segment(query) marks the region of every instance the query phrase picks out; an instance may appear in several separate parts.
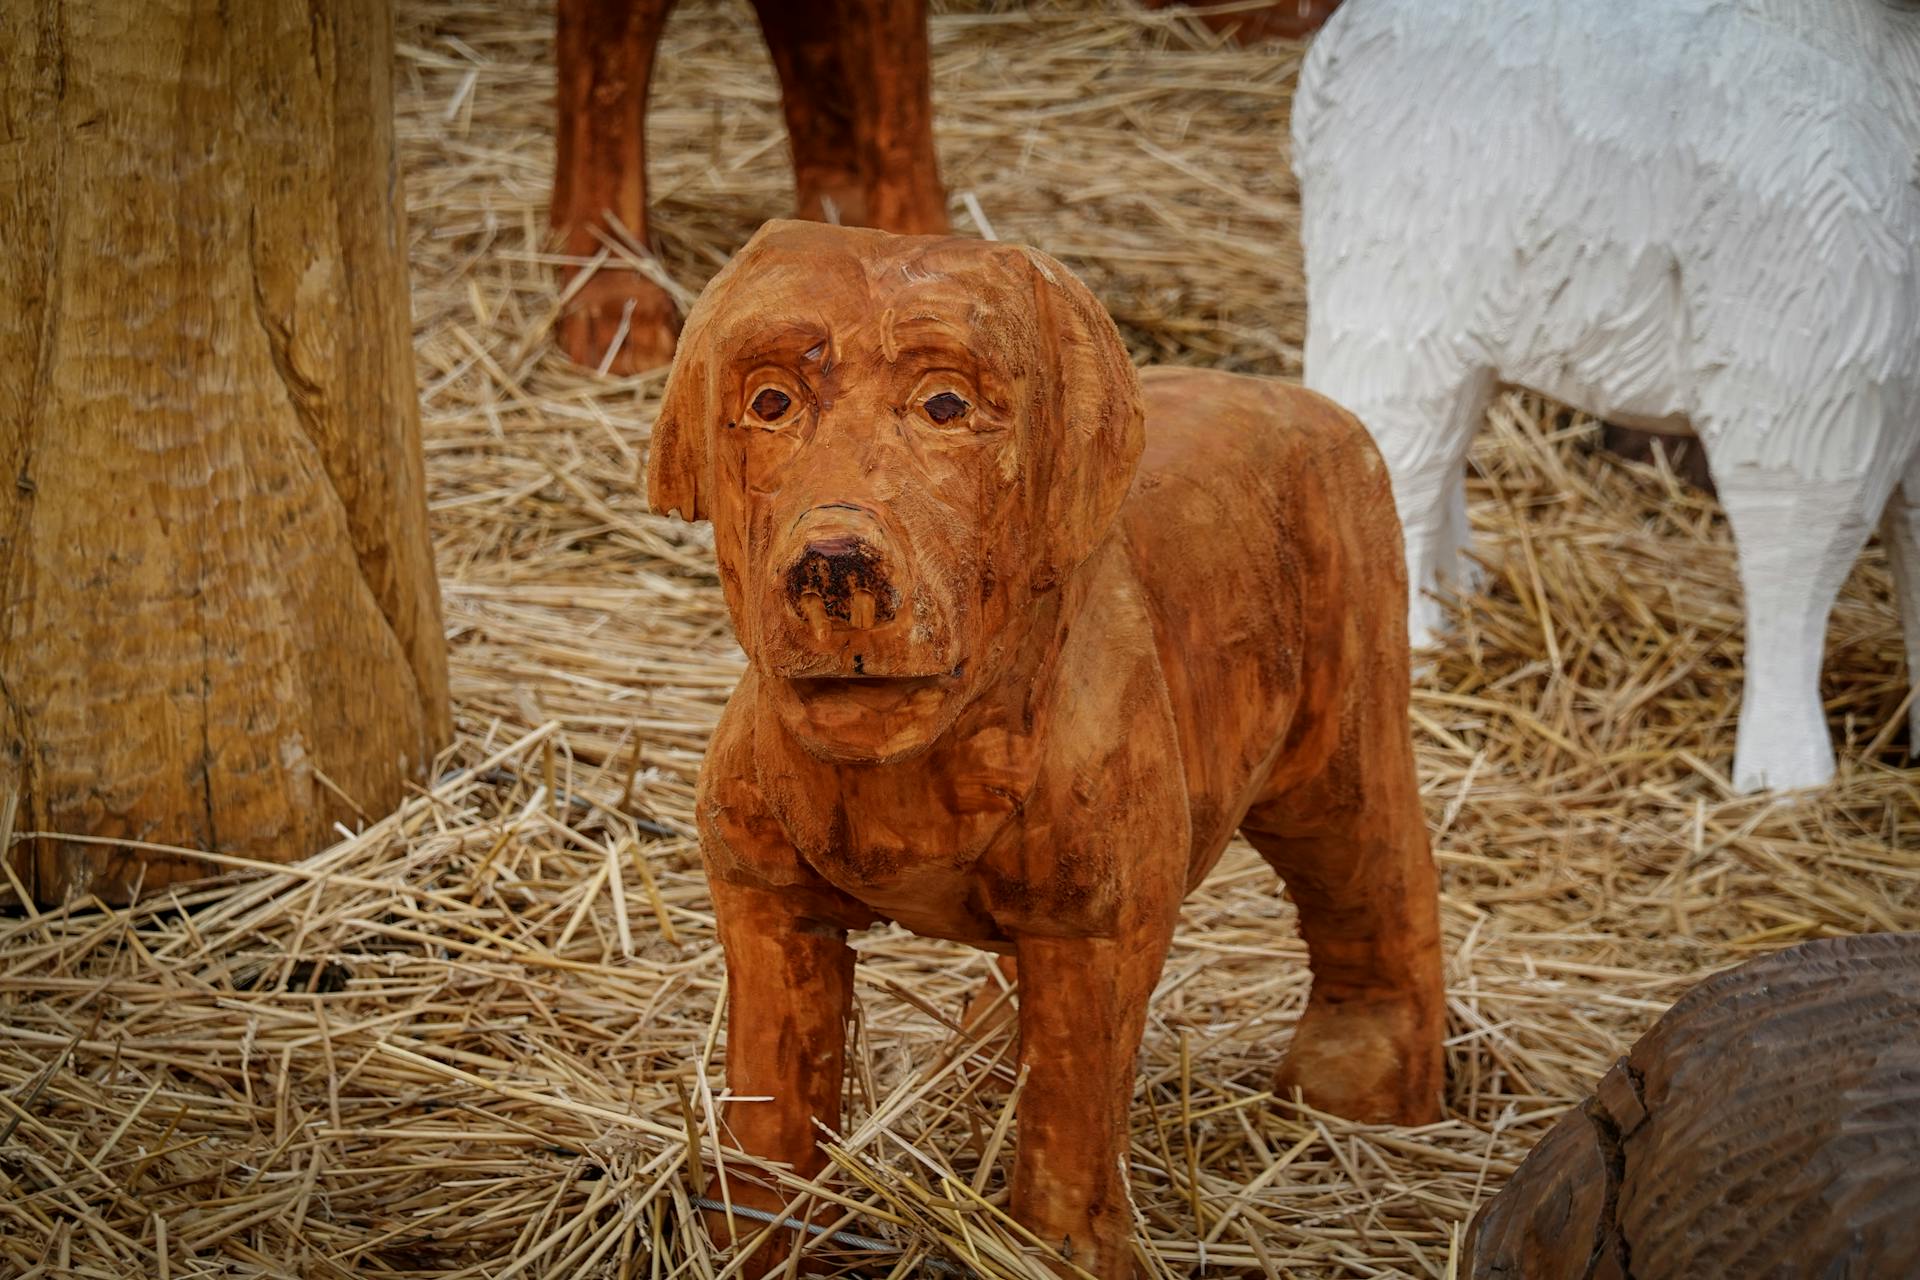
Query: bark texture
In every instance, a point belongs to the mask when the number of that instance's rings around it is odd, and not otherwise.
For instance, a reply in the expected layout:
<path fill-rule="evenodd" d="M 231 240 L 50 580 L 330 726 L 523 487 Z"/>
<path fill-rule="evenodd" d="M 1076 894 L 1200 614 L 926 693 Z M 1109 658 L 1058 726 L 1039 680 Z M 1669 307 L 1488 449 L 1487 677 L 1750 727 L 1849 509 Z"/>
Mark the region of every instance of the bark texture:
<path fill-rule="evenodd" d="M 386 812 L 424 772 L 449 731 L 444 642 L 427 528 L 405 272 L 403 211 L 392 137 L 392 27 L 386 0 L 203 2 L 0 0 L 0 527 L 1 816 L 13 829 L 170 844 L 287 861 L 327 843 L 333 823 Z M 87 890 L 111 899 L 205 871 L 203 862 L 119 846 L 37 838 L 7 852 L 30 894 L 45 901 Z"/>
<path fill-rule="evenodd" d="M 1464 1275 L 1480 1280 L 1746 1280 L 1753 1277 L 1890 1277 L 1920 1275 L 1920 1178 L 1914 1171 L 1920 1131 L 1920 933 L 1821 939 L 1738 967 L 1694 987 L 1601 1080 L 1594 1095 L 1554 1127 L 1471 1224 Z"/>

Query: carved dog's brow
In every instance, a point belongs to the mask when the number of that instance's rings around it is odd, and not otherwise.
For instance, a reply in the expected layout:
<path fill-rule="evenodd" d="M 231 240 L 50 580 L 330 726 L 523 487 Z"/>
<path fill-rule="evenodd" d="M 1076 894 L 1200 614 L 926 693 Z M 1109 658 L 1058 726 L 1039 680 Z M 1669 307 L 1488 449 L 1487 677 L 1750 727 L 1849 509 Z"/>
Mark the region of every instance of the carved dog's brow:
<path fill-rule="evenodd" d="M 921 335 L 938 340 L 968 341 L 972 334 L 972 327 L 955 321 L 949 317 L 929 314 L 912 314 L 896 318 L 894 325 L 896 335 L 906 342 Z"/>
<path fill-rule="evenodd" d="M 778 357 L 818 359 L 825 355 L 830 342 L 826 327 L 815 320 L 775 320 L 771 322 L 759 321 L 735 329 L 737 336 L 727 344 L 732 362 L 741 363 Z"/>
<path fill-rule="evenodd" d="M 973 334 L 971 327 L 956 323 L 948 317 L 928 314 L 913 314 L 898 318 L 891 310 L 882 317 L 882 348 L 891 362 L 902 352 L 950 351 L 956 349 L 966 351 L 971 349 Z"/>

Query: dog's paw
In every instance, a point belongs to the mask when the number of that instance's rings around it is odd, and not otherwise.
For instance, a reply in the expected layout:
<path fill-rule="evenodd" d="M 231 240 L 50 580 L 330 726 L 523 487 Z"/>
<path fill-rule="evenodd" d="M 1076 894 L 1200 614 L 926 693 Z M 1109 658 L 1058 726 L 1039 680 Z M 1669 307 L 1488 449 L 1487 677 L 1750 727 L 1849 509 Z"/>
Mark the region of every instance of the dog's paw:
<path fill-rule="evenodd" d="M 598 369 L 604 361 L 608 373 L 625 376 L 667 366 L 672 360 L 681 322 L 674 301 L 659 285 L 630 270 L 602 269 L 581 288 L 556 326 L 558 344 L 570 360 L 589 369 Z"/>
<path fill-rule="evenodd" d="M 1391 999 L 1338 1003 L 1310 1002 L 1274 1080 L 1275 1096 L 1290 1100 L 1297 1088 L 1303 1101 L 1315 1109 L 1363 1123 L 1422 1124 L 1440 1119 L 1445 1069 L 1438 1035 L 1412 1000 Z"/>

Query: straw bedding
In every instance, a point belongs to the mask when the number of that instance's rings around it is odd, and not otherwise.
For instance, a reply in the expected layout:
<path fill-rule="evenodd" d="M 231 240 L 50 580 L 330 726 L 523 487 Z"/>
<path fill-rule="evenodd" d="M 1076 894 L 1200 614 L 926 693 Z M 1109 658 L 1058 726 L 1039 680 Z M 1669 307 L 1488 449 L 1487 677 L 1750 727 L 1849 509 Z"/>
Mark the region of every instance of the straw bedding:
<path fill-rule="evenodd" d="M 690 827 L 692 786 L 705 738 L 738 671 L 703 531 L 647 515 L 637 479 L 660 378 L 601 379 L 551 354 L 552 260 L 541 253 L 550 158 L 550 15 L 531 8 L 409 0 L 400 11 L 400 98 L 429 475 L 460 726 L 433 790 L 308 861 L 109 911 L 92 902 L 0 920 L 0 1276 L 720 1276 L 728 1263 L 707 1246 L 688 1199 L 726 1151 L 715 1143 L 724 981 Z M 1146 1275 L 1446 1276 L 1461 1227 L 1560 1111 L 1691 981 L 1758 951 L 1817 935 L 1920 926 L 1915 785 L 1906 768 L 1901 645 L 1882 559 L 1871 551 L 1848 584 L 1829 639 L 1828 686 L 1841 778 L 1816 801 L 1734 799 L 1726 787 L 1742 650 L 1730 536 L 1712 501 L 1653 468 L 1593 453 L 1594 424 L 1523 397 L 1500 400 L 1474 454 L 1473 517 L 1488 568 L 1414 699 L 1419 759 L 1445 887 L 1451 1030 L 1449 1118 L 1421 1130 L 1367 1129 L 1276 1104 L 1263 1091 L 1308 990 L 1290 911 L 1265 866 L 1239 848 L 1190 902 L 1148 1024 L 1133 1115 L 1132 1192 Z M 1304 315 L 1284 127 L 1297 47 L 1225 48 L 1181 18 L 1081 2 L 1016 11 L 950 6 L 934 22 L 940 142 L 958 229 L 1032 241 L 1068 261 L 1106 298 L 1139 356 L 1294 377 Z M 967 1041 L 953 1024 L 988 965 L 967 949 L 882 930 L 864 939 L 849 1108 L 826 1186 L 879 1255 L 837 1245 L 821 1259 L 904 1276 L 934 1258 L 989 1274 L 1036 1274 L 1026 1242 L 1004 1215 L 1011 1078 L 1003 1040 Z M 655 87 L 653 172 L 665 271 L 688 294 L 790 193 L 773 78 L 744 3 L 689 3 L 672 24 Z"/>

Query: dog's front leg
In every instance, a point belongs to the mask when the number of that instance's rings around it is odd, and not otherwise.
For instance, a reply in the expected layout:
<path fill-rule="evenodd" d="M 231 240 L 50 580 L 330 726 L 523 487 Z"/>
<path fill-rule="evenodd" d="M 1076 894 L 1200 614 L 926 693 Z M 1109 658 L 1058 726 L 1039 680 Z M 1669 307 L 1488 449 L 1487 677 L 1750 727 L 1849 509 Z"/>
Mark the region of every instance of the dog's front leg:
<path fill-rule="evenodd" d="M 1063 1258 L 1105 1280 L 1123 1280 L 1132 1274 L 1126 1158 L 1135 1067 L 1149 997 L 1159 977 L 1171 934 L 1171 923 L 1126 931 L 1115 938 L 1018 937 L 1020 1057 L 1029 1074 L 1017 1111 L 1020 1135 L 1013 1182 L 1014 1216 Z"/>
<path fill-rule="evenodd" d="M 825 1163 L 817 1145 L 815 1121 L 838 1128 L 847 1024 L 851 1016 L 854 957 L 845 928 L 828 921 L 810 893 L 747 886 L 714 879 L 711 892 L 729 980 L 727 1087 L 732 1097 L 766 1101 L 730 1101 L 723 1112 L 730 1145 L 765 1160 L 784 1163 L 805 1179 L 815 1176 Z M 781 1212 L 793 1195 L 735 1166 L 727 1170 L 724 1198 L 717 1173 L 708 1197 L 769 1212 Z M 763 1275 L 785 1261 L 794 1243 L 791 1232 L 777 1229 L 745 1269 L 749 1275 Z M 707 1220 L 717 1240 L 751 1239 L 765 1224 L 710 1211 Z"/>

